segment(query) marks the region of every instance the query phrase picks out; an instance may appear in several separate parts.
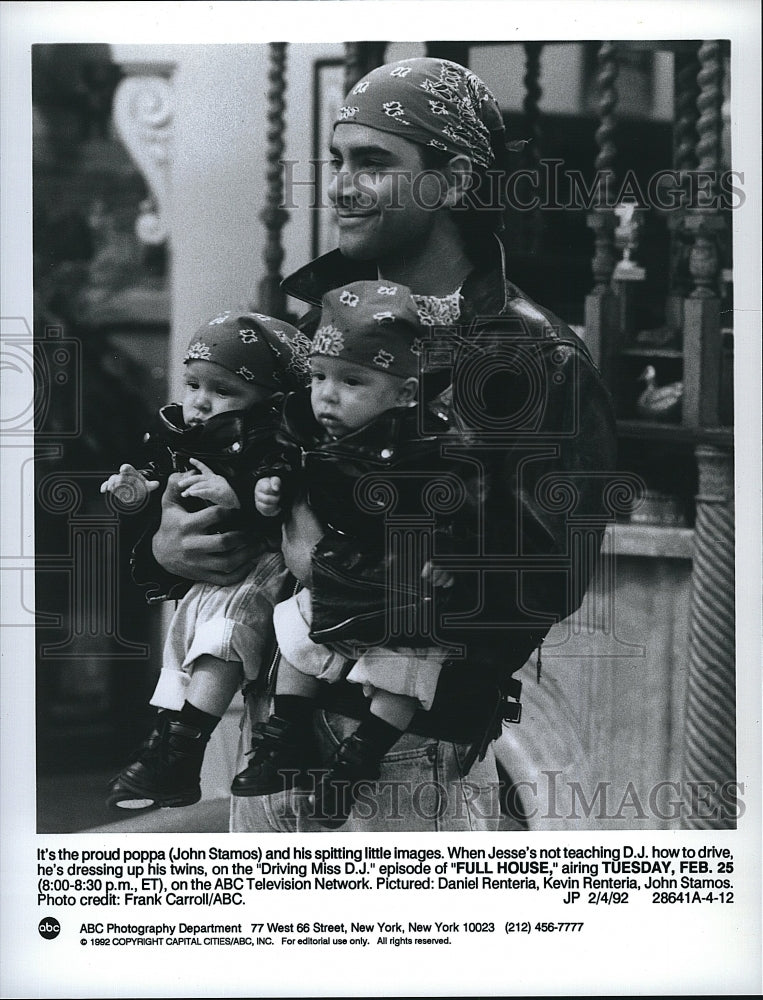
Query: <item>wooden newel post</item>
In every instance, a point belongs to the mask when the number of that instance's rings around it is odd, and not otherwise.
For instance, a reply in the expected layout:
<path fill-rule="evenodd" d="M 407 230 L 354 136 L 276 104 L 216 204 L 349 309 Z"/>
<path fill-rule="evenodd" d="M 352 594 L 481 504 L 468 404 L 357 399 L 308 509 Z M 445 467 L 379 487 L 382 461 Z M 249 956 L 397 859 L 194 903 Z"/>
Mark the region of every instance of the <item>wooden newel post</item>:
<path fill-rule="evenodd" d="M 699 478 L 699 490 L 696 499 L 695 549 L 693 565 L 690 622 L 689 673 L 687 693 L 683 774 L 684 803 L 683 826 L 689 829 L 720 829 L 736 827 L 732 785 L 736 780 L 734 491 L 733 457 L 730 451 L 702 445 L 696 449 Z"/>

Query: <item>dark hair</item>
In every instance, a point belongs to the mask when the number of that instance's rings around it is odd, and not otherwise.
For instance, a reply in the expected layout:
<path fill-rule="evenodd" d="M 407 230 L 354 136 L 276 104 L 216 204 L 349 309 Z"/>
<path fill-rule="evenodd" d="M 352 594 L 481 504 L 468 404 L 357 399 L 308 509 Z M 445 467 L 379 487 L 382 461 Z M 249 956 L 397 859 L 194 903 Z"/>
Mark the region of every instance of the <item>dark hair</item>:
<path fill-rule="evenodd" d="M 467 254 L 474 263 L 479 264 L 489 257 L 493 243 L 492 237 L 504 229 L 505 202 L 504 195 L 508 164 L 505 150 L 496 151 L 496 160 L 490 168 L 473 167 L 471 188 L 464 194 L 460 205 L 451 210 Z M 454 154 L 431 147 L 421 146 L 422 165 L 425 170 L 444 171 Z"/>

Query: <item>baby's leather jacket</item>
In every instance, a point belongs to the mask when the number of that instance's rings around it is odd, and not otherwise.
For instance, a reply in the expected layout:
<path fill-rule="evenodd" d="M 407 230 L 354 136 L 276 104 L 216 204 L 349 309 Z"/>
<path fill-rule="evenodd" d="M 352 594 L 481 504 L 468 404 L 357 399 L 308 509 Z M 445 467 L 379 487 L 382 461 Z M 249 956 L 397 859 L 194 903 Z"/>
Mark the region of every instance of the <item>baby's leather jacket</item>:
<path fill-rule="evenodd" d="M 215 415 L 203 423 L 188 427 L 183 420 L 181 406 L 175 403 L 167 404 L 160 409 L 152 425 L 144 436 L 145 464 L 141 471 L 148 479 L 160 482 L 161 488 L 150 495 L 149 505 L 134 529 L 141 536 L 133 549 L 131 565 L 134 582 L 143 587 L 148 604 L 181 598 L 191 586 L 190 582 L 166 572 L 154 559 L 151 550 L 151 541 L 160 521 L 162 493 L 172 473 L 193 470 L 188 460 L 195 457 L 227 480 L 236 494 L 240 508 L 229 512 L 220 526 L 226 530 L 241 528 L 257 531 L 262 541 L 262 550 L 277 550 L 280 545 L 278 526 L 258 514 L 254 505 L 254 489 L 258 469 L 265 455 L 272 452 L 284 395 L 279 394 L 244 411 L 229 411 Z M 181 502 L 190 512 L 208 506 L 207 501 L 185 497 Z"/>
<path fill-rule="evenodd" d="M 456 433 L 444 411 L 426 416 L 427 430 L 422 430 L 418 406 L 388 410 L 360 428 L 338 439 L 329 439 L 313 415 L 307 393 L 287 396 L 278 438 L 282 446 L 280 468 L 273 468 L 282 478 L 282 495 L 304 497 L 326 531 L 312 558 L 312 640 L 320 644 L 353 643 L 363 646 L 428 646 L 448 643 L 439 624 L 444 613 L 464 599 L 459 585 L 433 588 L 429 578 L 421 578 L 425 563 L 460 555 L 475 558 L 479 550 L 479 513 L 473 464 L 448 454 L 449 445 L 463 446 L 463 435 Z"/>

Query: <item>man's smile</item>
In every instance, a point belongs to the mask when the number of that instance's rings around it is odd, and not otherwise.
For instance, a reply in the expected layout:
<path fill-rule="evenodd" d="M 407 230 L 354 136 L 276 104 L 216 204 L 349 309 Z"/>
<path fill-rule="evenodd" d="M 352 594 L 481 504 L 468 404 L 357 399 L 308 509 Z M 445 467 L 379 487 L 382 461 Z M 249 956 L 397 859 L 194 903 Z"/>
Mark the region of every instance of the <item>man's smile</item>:
<path fill-rule="evenodd" d="M 355 209 L 351 210 L 347 209 L 337 209 L 336 212 L 337 218 L 341 221 L 345 221 L 359 219 L 365 219 L 377 215 L 378 213 L 376 209 Z"/>

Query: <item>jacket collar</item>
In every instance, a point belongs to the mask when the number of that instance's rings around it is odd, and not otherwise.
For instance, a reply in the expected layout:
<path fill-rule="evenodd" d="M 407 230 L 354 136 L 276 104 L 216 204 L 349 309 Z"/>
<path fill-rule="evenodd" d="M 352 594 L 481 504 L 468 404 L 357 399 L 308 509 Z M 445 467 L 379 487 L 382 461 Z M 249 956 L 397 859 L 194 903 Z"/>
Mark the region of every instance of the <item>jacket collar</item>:
<path fill-rule="evenodd" d="M 365 261 L 358 262 L 347 259 L 336 249 L 315 259 L 283 280 L 281 287 L 288 295 L 314 306 L 320 306 L 324 294 L 339 286 L 360 280 L 376 280 L 377 272 L 373 264 Z M 493 236 L 494 245 L 488 266 L 480 269 L 475 268 L 466 278 L 462 290 L 464 305 L 463 319 L 468 320 L 478 311 L 484 314 L 497 314 L 503 312 L 510 296 L 506 279 L 505 249 L 498 236 Z"/>
<path fill-rule="evenodd" d="M 324 429 L 314 417 L 308 393 L 299 392 L 288 395 L 283 406 L 280 436 L 283 442 L 300 447 L 305 452 L 318 453 L 337 458 L 359 458 L 383 466 L 394 465 L 400 458 L 402 452 L 439 442 L 450 426 L 446 416 L 440 415 L 441 425 L 434 434 L 419 435 L 419 418 L 415 408 L 392 409 L 384 412 L 362 427 L 335 440 L 326 438 Z"/>
<path fill-rule="evenodd" d="M 245 411 L 228 411 L 214 415 L 203 423 L 191 426 L 186 425 L 183 419 L 181 405 L 175 403 L 167 404 L 160 409 L 156 423 L 156 432 L 174 450 L 187 454 L 202 456 L 234 456 L 242 453 L 257 440 L 271 436 L 275 430 L 283 396 L 279 394 L 270 399 L 254 405 Z"/>

